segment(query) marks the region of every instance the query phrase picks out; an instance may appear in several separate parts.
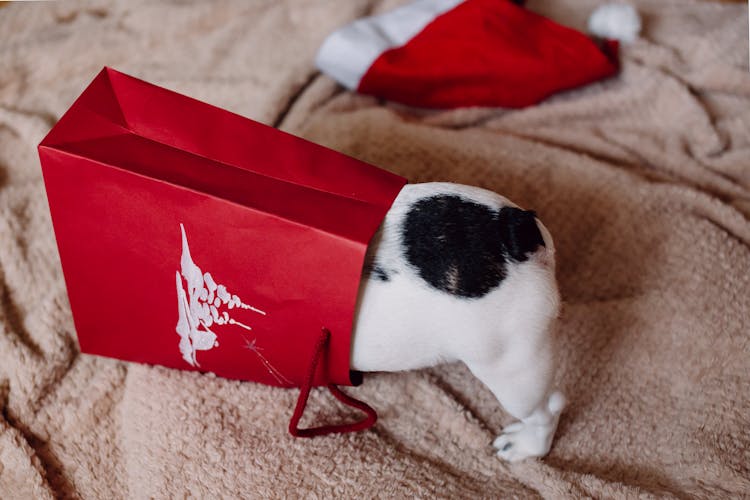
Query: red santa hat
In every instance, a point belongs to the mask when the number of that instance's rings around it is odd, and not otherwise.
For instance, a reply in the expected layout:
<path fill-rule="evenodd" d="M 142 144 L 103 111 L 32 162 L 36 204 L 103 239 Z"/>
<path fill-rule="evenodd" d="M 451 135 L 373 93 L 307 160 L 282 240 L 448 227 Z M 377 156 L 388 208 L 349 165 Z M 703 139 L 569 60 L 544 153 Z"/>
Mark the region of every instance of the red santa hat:
<path fill-rule="evenodd" d="M 329 35 L 320 49 L 316 61 L 319 68 L 349 89 L 410 105 L 428 108 L 448 108 L 470 106 L 524 107 L 538 102 L 556 92 L 580 86 L 615 74 L 617 70 L 617 41 L 606 41 L 602 48 L 585 34 L 558 24 L 507 0 L 418 0 L 383 14 L 357 20 Z"/>

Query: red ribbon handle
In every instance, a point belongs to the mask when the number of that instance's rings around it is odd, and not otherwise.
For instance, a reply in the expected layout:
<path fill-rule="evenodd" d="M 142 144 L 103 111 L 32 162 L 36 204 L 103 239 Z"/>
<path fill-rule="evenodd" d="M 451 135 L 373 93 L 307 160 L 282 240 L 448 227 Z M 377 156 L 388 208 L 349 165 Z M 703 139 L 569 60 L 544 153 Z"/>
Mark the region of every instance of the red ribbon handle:
<path fill-rule="evenodd" d="M 357 422 L 300 429 L 298 425 L 306 407 L 309 395 L 318 364 L 327 345 L 330 340 L 330 331 L 323 328 L 321 334 L 316 343 L 307 374 L 300 389 L 300 394 L 289 424 L 289 433 L 295 437 L 312 437 L 336 433 L 344 433 L 361 431 L 369 428 L 376 423 L 377 417 L 375 410 L 365 403 L 346 394 L 337 386 L 333 384 L 327 384 L 328 389 L 334 397 L 346 405 L 358 409 L 366 414 L 364 418 Z"/>

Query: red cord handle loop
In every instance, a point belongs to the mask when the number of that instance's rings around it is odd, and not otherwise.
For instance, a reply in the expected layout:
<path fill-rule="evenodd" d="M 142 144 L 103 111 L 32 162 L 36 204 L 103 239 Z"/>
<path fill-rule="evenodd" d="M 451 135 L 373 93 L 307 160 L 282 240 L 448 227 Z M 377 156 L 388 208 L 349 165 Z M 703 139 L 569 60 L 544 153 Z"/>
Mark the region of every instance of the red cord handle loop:
<path fill-rule="evenodd" d="M 298 425 L 306 407 L 319 361 L 330 339 L 330 331 L 323 328 L 321 334 L 316 343 L 307 374 L 300 389 L 300 394 L 289 424 L 289 433 L 295 437 L 312 437 L 336 433 L 346 433 L 364 430 L 376 424 L 377 416 L 375 410 L 365 403 L 346 394 L 337 386 L 333 384 L 327 384 L 328 389 L 335 398 L 346 405 L 360 410 L 367 415 L 359 422 L 323 426 L 304 429 L 300 429 Z"/>

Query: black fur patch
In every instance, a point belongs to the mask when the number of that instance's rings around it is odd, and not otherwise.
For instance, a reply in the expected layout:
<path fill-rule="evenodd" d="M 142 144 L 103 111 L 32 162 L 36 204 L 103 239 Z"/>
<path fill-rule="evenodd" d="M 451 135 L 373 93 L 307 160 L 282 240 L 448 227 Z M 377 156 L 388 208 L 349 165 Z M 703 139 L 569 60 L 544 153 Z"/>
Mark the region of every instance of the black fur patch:
<path fill-rule="evenodd" d="M 371 276 L 378 280 L 386 282 L 390 280 L 390 276 L 381 266 L 375 265 L 372 269 Z"/>
<path fill-rule="evenodd" d="M 533 211 L 525 211 L 515 207 L 504 207 L 499 211 L 498 219 L 506 254 L 512 259 L 519 262 L 527 261 L 529 253 L 533 253 L 539 246 L 545 246 L 544 240 L 536 223 L 536 213 Z"/>
<path fill-rule="evenodd" d="M 436 289 L 465 298 L 480 298 L 499 285 L 506 276 L 506 264 L 508 260 L 525 261 L 530 253 L 544 243 L 535 221 L 534 213 L 510 207 L 495 211 L 484 205 L 465 200 L 455 195 L 439 195 L 418 200 L 406 215 L 402 230 L 403 241 L 407 261 L 416 268 L 421 278 Z"/>
<path fill-rule="evenodd" d="M 364 280 L 370 279 L 374 279 L 385 282 L 390 281 L 391 277 L 396 271 L 387 270 L 374 262 L 372 256 L 368 255 L 363 266 L 363 270 L 362 275 Z"/>

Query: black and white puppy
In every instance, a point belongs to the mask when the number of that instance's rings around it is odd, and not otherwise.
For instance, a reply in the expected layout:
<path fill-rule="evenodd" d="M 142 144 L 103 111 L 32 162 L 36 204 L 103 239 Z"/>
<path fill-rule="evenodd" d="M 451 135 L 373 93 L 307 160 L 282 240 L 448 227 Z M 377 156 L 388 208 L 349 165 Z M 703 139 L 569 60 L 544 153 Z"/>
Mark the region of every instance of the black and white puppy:
<path fill-rule="evenodd" d="M 548 453 L 564 401 L 563 395 L 553 387 L 554 356 L 550 333 L 551 322 L 558 316 L 560 299 L 555 278 L 554 247 L 550 234 L 531 212 L 522 210 L 503 197 L 480 188 L 448 183 L 407 184 L 396 199 L 369 248 L 353 339 L 351 367 L 360 371 L 397 371 L 415 369 L 461 360 L 491 390 L 505 410 L 519 420 L 505 428 L 493 444 L 499 457 L 511 461 L 543 456 Z"/>

